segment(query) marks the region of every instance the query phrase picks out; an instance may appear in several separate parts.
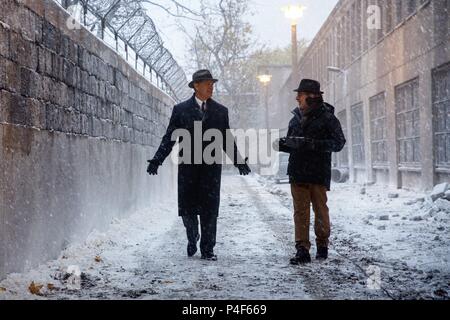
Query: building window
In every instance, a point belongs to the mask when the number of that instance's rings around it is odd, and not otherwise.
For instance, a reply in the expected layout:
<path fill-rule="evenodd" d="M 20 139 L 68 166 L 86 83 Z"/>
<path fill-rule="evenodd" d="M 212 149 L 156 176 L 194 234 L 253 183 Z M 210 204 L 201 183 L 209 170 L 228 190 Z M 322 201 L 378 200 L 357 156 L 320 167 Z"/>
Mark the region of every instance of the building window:
<path fill-rule="evenodd" d="M 362 53 L 362 29 L 368 26 L 364 25 L 363 24 L 363 20 L 361 14 L 362 7 L 361 5 L 361 1 L 357 1 L 356 4 L 356 9 L 355 16 L 357 29 L 356 30 L 356 56 L 360 56 Z"/>
<path fill-rule="evenodd" d="M 363 108 L 363 104 L 361 103 L 351 107 L 351 123 L 352 129 L 351 127 L 352 141 L 352 156 L 353 162 L 355 166 L 365 166 L 364 139 L 364 127 Z"/>
<path fill-rule="evenodd" d="M 380 41 L 383 37 L 383 24 L 381 20 L 381 22 L 380 29 L 376 30 L 376 42 Z M 376 1 L 377 5 L 380 9 L 380 14 L 382 20 L 384 16 L 384 11 L 385 9 L 383 5 L 381 4 L 385 1 Z"/>
<path fill-rule="evenodd" d="M 345 49 L 345 53 L 344 57 L 345 61 L 345 67 L 347 67 L 351 62 L 351 26 L 350 11 L 347 11 L 346 15 L 345 16 Z"/>
<path fill-rule="evenodd" d="M 338 61 L 338 67 L 342 69 L 345 67 L 344 58 L 344 51 L 343 44 L 345 40 L 344 27 L 344 19 L 341 19 L 338 26 L 338 33 L 337 37 L 338 53 L 337 57 Z"/>
<path fill-rule="evenodd" d="M 398 25 L 403 22 L 404 15 L 403 12 L 403 4 L 404 0 L 398 0 L 393 2 L 395 2 L 396 21 L 396 25 Z"/>
<path fill-rule="evenodd" d="M 394 16 L 393 15 L 394 11 L 393 9 L 393 5 L 391 1 L 386 1 L 383 3 L 384 7 L 384 28 L 385 34 L 387 34 L 392 31 L 393 27 Z"/>
<path fill-rule="evenodd" d="M 435 161 L 436 167 L 441 168 L 450 168 L 450 63 L 449 63 L 433 71 L 433 117 L 434 121 L 433 126 L 434 131 Z"/>
<path fill-rule="evenodd" d="M 367 25 L 368 14 L 367 16 L 368 5 L 367 0 L 365 0 L 363 1 L 362 12 L 362 19 L 363 23 L 362 30 L 362 51 L 365 52 L 367 51 L 369 46 L 368 39 L 368 33 L 369 31 Z"/>
<path fill-rule="evenodd" d="M 405 166 L 416 166 L 420 165 L 421 158 L 420 149 L 420 119 L 419 100 L 418 93 L 419 83 L 418 79 L 416 79 L 399 86 L 395 89 L 396 111 L 397 135 L 399 150 L 398 156 L 399 164 Z"/>
<path fill-rule="evenodd" d="M 386 121 L 385 93 L 383 92 L 371 98 L 369 102 L 370 106 L 371 135 L 371 145 L 373 164 L 375 165 L 379 165 L 386 166 L 388 161 L 387 154 L 387 147 L 386 140 L 387 138 Z"/>
<path fill-rule="evenodd" d="M 342 168 L 348 168 L 349 166 L 348 151 L 348 147 L 346 143 L 344 147 L 338 154 L 338 166 Z M 343 110 L 337 114 L 337 117 L 341 124 L 342 129 L 345 136 L 347 136 L 347 119 L 346 110 Z"/>
<path fill-rule="evenodd" d="M 417 7 L 417 0 L 407 0 L 406 3 L 406 17 L 410 16 L 411 15 L 416 11 Z"/>
<path fill-rule="evenodd" d="M 429 0 L 396 0 L 398 1 L 393 1 L 393 3 L 395 7 L 395 25 L 398 25 L 402 23 L 406 19 L 410 16 L 416 13 L 417 13 L 418 8 L 427 2 L 431 1 Z"/>
<path fill-rule="evenodd" d="M 355 60 L 358 55 L 358 38 L 357 33 L 358 35 L 358 30 L 360 27 L 358 26 L 356 16 L 357 14 L 356 7 L 357 9 L 356 2 L 352 4 L 351 10 L 350 12 L 351 18 L 350 18 L 353 23 L 351 25 L 351 63 Z"/>

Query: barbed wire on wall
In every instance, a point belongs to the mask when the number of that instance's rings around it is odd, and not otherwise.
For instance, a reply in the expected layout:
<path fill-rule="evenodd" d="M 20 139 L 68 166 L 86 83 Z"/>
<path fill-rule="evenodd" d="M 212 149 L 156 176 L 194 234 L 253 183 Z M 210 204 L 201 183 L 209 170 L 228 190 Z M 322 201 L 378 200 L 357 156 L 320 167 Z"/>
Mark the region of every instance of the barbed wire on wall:
<path fill-rule="evenodd" d="M 165 48 L 162 40 L 156 29 L 153 21 L 148 15 L 139 0 L 54 0 L 70 13 L 78 22 L 103 41 L 120 55 L 148 80 L 172 97 L 177 102 L 186 99 L 190 94 L 187 84 L 188 83 L 185 72 L 178 64 L 170 52 Z"/>

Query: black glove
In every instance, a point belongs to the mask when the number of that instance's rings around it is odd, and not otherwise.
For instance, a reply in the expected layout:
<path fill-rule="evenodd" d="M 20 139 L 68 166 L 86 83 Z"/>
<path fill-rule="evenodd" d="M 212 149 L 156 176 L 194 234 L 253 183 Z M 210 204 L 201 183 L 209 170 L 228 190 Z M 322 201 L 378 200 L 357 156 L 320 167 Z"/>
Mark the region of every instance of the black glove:
<path fill-rule="evenodd" d="M 313 140 L 309 138 L 301 137 L 287 137 L 285 141 L 285 145 L 289 148 L 297 150 L 309 147 L 311 148 L 313 144 Z"/>
<path fill-rule="evenodd" d="M 240 175 L 248 175 L 251 171 L 251 170 L 247 164 L 248 158 L 249 157 L 245 158 L 245 164 L 238 164 L 237 167 L 239 171 Z"/>
<path fill-rule="evenodd" d="M 272 146 L 275 151 L 279 151 L 287 148 L 286 142 L 286 138 L 279 138 L 281 139 L 277 139 L 273 142 Z"/>
<path fill-rule="evenodd" d="M 147 171 L 149 174 L 150 175 L 157 175 L 157 173 L 159 165 L 158 161 L 157 161 L 153 159 L 152 160 L 148 160 L 149 164 L 148 165 Z"/>

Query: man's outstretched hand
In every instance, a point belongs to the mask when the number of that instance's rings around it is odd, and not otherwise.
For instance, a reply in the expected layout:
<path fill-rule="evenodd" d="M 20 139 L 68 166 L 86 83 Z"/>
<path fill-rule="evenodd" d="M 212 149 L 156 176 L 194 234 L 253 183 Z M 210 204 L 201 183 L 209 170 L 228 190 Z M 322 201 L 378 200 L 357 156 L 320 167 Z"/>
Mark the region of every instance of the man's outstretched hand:
<path fill-rule="evenodd" d="M 157 161 L 153 159 L 152 160 L 148 160 L 149 164 L 148 165 L 147 171 L 149 175 L 157 175 L 157 173 L 159 165 Z"/>
<path fill-rule="evenodd" d="M 238 164 L 237 167 L 239 171 L 240 175 L 247 175 L 252 172 L 251 171 L 250 167 L 247 164 L 248 158 L 249 157 L 245 158 L 245 164 Z"/>

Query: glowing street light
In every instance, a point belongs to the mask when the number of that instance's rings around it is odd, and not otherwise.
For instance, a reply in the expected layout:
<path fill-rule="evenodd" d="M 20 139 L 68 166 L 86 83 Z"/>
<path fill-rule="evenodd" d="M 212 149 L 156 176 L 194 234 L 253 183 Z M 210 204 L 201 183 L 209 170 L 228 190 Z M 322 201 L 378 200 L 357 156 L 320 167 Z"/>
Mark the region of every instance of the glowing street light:
<path fill-rule="evenodd" d="M 257 77 L 260 82 L 265 86 L 267 86 L 270 82 L 272 78 L 272 75 L 266 74 L 262 74 Z"/>
<path fill-rule="evenodd" d="M 297 33 L 297 22 L 303 15 L 304 10 L 306 10 L 306 7 L 301 5 L 290 5 L 282 7 L 282 11 L 285 13 L 285 17 L 291 21 L 291 29 L 292 63 L 292 70 L 295 75 L 298 70 L 298 56 Z"/>
<path fill-rule="evenodd" d="M 306 8 L 305 6 L 299 5 L 289 5 L 283 7 L 282 10 L 285 14 L 285 17 L 289 19 L 291 21 L 291 25 L 297 25 L 297 21 L 302 17 L 303 17 L 303 13 Z"/>

